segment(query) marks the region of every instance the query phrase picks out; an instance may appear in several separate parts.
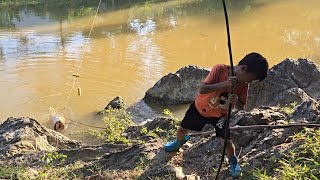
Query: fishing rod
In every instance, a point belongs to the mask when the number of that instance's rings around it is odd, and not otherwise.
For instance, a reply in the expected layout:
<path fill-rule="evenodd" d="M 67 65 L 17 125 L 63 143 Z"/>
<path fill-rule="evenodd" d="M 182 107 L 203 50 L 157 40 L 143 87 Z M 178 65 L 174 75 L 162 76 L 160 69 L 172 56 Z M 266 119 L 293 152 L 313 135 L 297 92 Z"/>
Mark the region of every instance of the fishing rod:
<path fill-rule="evenodd" d="M 219 167 L 215 178 L 217 180 L 223 163 L 224 162 L 224 158 L 227 144 L 227 138 L 229 130 L 229 126 L 231 113 L 231 104 L 230 102 L 228 109 L 227 120 L 226 118 L 225 125 L 224 143 L 224 145 L 222 150 L 222 154 Z M 234 76 L 234 70 L 232 53 L 231 46 L 231 42 L 229 26 L 228 16 L 226 7 L 225 0 L 222 0 L 224 12 L 226 25 L 227 35 L 228 42 L 228 46 L 230 61 L 230 67 L 231 71 L 230 75 L 233 76 Z M 231 93 L 233 93 L 233 89 L 231 86 Z"/>

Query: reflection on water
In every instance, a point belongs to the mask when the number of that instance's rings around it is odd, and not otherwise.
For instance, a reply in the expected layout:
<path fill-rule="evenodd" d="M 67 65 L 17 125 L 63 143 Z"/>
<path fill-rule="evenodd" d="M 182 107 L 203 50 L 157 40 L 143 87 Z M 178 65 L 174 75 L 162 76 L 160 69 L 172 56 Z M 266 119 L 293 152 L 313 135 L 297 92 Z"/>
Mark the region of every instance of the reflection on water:
<path fill-rule="evenodd" d="M 100 110 L 114 97 L 120 95 L 130 104 L 134 103 L 143 97 L 145 92 L 160 78 L 170 72 L 174 72 L 184 65 L 192 64 L 209 67 L 216 63 L 228 63 L 228 53 L 223 11 L 220 0 L 172 0 L 164 1 L 124 0 L 119 1 L 103 0 L 91 37 L 88 37 L 93 17 L 98 1 L 86 0 L 72 0 L 68 1 L 40 1 L 35 5 L 0 5 L 0 77 L 0 97 L 2 101 L 0 105 L 0 122 L 11 116 L 31 116 L 46 124 L 49 106 L 62 110 L 73 79 L 72 75 L 76 71 L 85 49 L 85 54 L 80 72 L 80 77 L 76 87 L 82 87 L 82 97 L 72 93 L 70 105 L 67 109 L 71 118 L 79 121 L 101 126 L 101 122 L 92 116 L 93 112 Z M 320 30 L 317 26 L 320 20 L 320 1 L 316 0 L 298 1 L 276 0 L 239 0 L 237 1 L 227 1 L 231 31 L 232 45 L 235 63 L 247 53 L 253 51 L 258 51 L 268 58 L 272 66 L 287 57 L 297 58 L 302 57 L 311 58 L 320 64 L 319 56 Z M 172 108 L 178 112 L 180 118 L 184 108 Z M 69 125 L 70 129 L 66 133 L 79 128 Z M 88 48 L 84 49 L 84 45 L 88 40 Z"/>
<path fill-rule="evenodd" d="M 5 33 L 0 33 L 0 42 L 3 55 L 3 60 L 10 61 L 11 64 L 13 61 L 24 60 L 29 61 L 29 62 L 41 60 L 52 60 L 59 55 L 63 55 L 66 56 L 67 60 L 74 59 L 72 60 L 80 59 L 81 51 L 80 51 L 83 47 L 84 43 L 86 39 L 81 33 L 75 33 L 71 36 L 64 42 L 62 47 L 59 35 L 49 34 L 39 34 L 34 31 L 28 31 L 26 32 L 18 33 L 14 33 L 9 35 Z"/>
<path fill-rule="evenodd" d="M 130 27 L 128 28 L 134 31 L 138 33 L 137 34 L 141 36 L 150 34 L 151 36 L 156 30 L 156 23 L 150 19 L 147 19 L 145 23 L 142 22 L 138 19 L 134 19 L 133 21 L 129 22 L 128 26 Z"/>
<path fill-rule="evenodd" d="M 156 30 L 156 23 L 151 19 L 147 19 L 145 23 L 138 19 L 133 19 L 129 24 L 129 28 L 137 33 L 137 35 L 131 35 L 129 41 L 127 52 L 127 58 L 131 61 L 135 60 L 139 61 L 141 65 L 138 69 L 141 76 L 147 77 L 151 77 L 155 74 L 161 74 L 163 70 L 162 66 L 164 59 L 161 54 L 160 48 L 157 45 L 154 39 L 153 35 Z"/>
<path fill-rule="evenodd" d="M 175 27 L 177 24 L 176 18 L 174 16 L 170 15 L 169 19 L 169 23 L 171 27 Z"/>

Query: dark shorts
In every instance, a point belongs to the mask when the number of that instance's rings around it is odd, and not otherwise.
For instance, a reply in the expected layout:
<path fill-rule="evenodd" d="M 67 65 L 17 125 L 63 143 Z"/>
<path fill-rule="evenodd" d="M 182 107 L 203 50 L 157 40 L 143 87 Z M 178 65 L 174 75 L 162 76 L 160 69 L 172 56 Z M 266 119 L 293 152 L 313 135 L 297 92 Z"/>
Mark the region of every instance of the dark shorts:
<path fill-rule="evenodd" d="M 195 106 L 195 105 L 194 101 L 190 106 L 186 113 L 185 112 L 185 116 L 183 119 L 181 123 L 181 127 L 185 128 L 185 129 L 197 131 L 201 131 L 206 124 L 210 124 L 215 127 L 216 135 L 216 137 L 219 137 L 224 139 L 225 133 L 225 120 L 220 118 L 214 118 L 216 117 L 209 118 L 202 116 L 198 111 Z M 227 139 L 230 139 L 230 128 L 227 134 Z"/>

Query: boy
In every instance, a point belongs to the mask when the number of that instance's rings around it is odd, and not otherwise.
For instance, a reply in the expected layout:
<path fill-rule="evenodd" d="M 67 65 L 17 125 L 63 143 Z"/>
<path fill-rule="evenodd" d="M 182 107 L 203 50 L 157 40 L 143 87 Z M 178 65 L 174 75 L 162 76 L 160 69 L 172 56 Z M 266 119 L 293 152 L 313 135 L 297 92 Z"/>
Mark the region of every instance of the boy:
<path fill-rule="evenodd" d="M 230 102 L 233 108 L 242 110 L 247 101 L 248 85 L 252 81 L 257 80 L 261 81 L 266 78 L 269 65 L 266 59 L 258 53 L 250 53 L 244 57 L 234 69 L 235 76 L 229 76 L 230 70 L 230 66 L 219 64 L 214 66 L 204 81 L 204 84 L 200 87 L 198 96 L 197 96 L 195 101 L 191 104 L 185 115 L 177 132 L 177 138 L 175 141 L 165 144 L 164 148 L 166 152 L 178 151 L 180 147 L 191 138 L 187 134 L 189 130 L 201 131 L 205 124 L 210 124 L 215 127 L 216 137 L 220 137 L 221 143 L 224 144 L 225 126 L 224 120 L 221 117 L 227 116 L 229 104 Z M 230 139 L 230 132 L 229 130 L 227 137 L 226 155 L 229 162 L 231 175 L 235 178 L 239 177 L 241 174 L 241 169 L 238 163 L 238 160 L 235 154 L 235 147 L 233 143 Z M 231 94 L 231 88 L 233 88 L 233 94 Z"/>

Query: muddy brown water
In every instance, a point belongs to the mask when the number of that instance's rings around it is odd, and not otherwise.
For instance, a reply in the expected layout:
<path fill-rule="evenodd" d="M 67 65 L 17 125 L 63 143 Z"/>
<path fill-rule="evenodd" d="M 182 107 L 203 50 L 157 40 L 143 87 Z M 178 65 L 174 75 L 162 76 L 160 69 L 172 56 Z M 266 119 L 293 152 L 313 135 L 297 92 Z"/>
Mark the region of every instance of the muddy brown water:
<path fill-rule="evenodd" d="M 92 114 L 102 109 L 110 100 L 119 95 L 123 97 L 129 105 L 142 99 L 145 92 L 167 73 L 174 72 L 183 66 L 193 64 L 203 67 L 209 67 L 217 63 L 229 63 L 224 16 L 222 9 L 221 1 L 213 0 L 173 0 L 154 3 L 139 1 L 135 3 L 128 0 L 120 2 L 107 0 L 102 2 L 90 39 L 88 36 L 93 19 L 93 15 L 85 15 L 86 11 L 93 13 L 98 2 L 93 2 L 81 10 L 80 5 L 70 9 L 63 9 L 50 5 L 26 5 L 13 8 L 1 7 L 0 24 L 0 122 L 9 117 L 30 116 L 52 128 L 48 119 L 49 107 L 53 107 L 59 110 L 65 109 L 69 117 L 77 121 L 97 125 L 103 125 L 102 121 Z M 231 31 L 232 45 L 235 64 L 247 53 L 253 51 L 259 52 L 267 58 L 272 66 L 287 57 L 295 58 L 304 57 L 310 58 L 319 63 L 320 30 L 319 26 L 320 18 L 320 0 L 243 0 L 239 1 L 227 1 Z M 81 61 L 80 75 L 68 102 L 67 98 L 73 81 L 73 75 L 77 70 Z M 185 105 L 180 107 L 170 107 L 178 117 L 182 117 L 185 110 Z M 87 127 L 82 127 L 70 125 L 68 130 L 63 133 L 67 135 Z M 78 86 L 82 91 L 82 96 L 76 95 Z"/>

